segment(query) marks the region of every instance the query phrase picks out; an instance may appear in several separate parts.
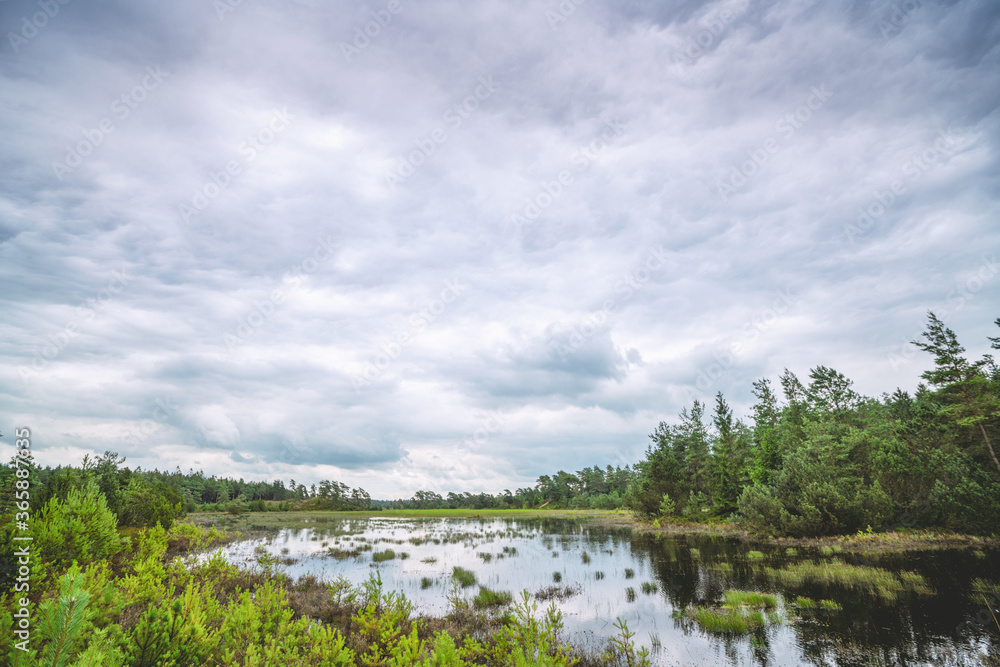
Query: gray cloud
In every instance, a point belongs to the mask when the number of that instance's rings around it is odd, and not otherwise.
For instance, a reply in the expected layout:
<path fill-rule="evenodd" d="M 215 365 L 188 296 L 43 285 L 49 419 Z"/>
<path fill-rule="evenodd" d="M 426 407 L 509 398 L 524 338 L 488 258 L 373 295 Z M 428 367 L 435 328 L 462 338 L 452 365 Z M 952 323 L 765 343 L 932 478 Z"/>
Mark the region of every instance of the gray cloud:
<path fill-rule="evenodd" d="M 33 426 L 40 461 L 55 465 L 114 448 L 142 467 L 192 468 L 248 478 L 341 479 L 383 497 L 408 496 L 418 488 L 494 491 L 522 486 L 555 469 L 637 461 L 655 423 L 720 390 L 745 412 L 752 380 L 825 363 L 846 373 L 869 395 L 913 385 L 928 362 L 904 343 L 920 332 L 927 308 L 944 314 L 973 353 L 985 352 L 1000 293 L 997 159 L 1000 8 L 989 2 L 588 2 L 569 12 L 558 3 L 401 4 L 387 21 L 386 3 L 242 2 L 220 16 L 211 3 L 64 5 L 31 29 L 39 4 L 18 0 L 0 4 L 1 129 L 0 180 L 0 408 L 9 423 Z M 493 414 L 504 419 L 480 445 L 460 449 Z M 465 286 L 455 299 L 441 299 L 449 280 Z M 654 248 L 664 259 L 644 272 Z"/>

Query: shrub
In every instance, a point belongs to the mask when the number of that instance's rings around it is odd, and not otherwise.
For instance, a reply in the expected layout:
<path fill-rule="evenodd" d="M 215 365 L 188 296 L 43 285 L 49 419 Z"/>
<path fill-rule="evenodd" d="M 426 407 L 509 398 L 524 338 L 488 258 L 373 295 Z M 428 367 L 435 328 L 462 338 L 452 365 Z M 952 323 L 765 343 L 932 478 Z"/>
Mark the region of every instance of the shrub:
<path fill-rule="evenodd" d="M 124 547 L 124 542 L 117 532 L 115 515 L 108 509 L 105 498 L 92 482 L 83 488 L 70 490 L 65 501 L 54 498 L 49 501 L 32 523 L 34 546 L 32 552 L 42 566 L 57 571 L 65 570 L 74 561 L 84 564 L 109 558 L 119 553 Z"/>

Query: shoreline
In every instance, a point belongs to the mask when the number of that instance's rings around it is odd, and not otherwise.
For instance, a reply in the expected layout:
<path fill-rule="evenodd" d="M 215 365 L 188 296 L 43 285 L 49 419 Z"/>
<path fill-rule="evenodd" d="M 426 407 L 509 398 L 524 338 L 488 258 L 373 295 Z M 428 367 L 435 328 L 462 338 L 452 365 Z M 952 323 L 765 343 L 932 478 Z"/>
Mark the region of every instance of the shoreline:
<path fill-rule="evenodd" d="M 406 509 L 373 511 L 297 510 L 277 512 L 250 512 L 236 516 L 220 512 L 191 512 L 182 520 L 198 524 L 231 524 L 234 530 L 243 522 L 277 528 L 290 523 L 309 523 L 315 518 L 443 518 L 466 519 L 489 518 L 558 519 L 583 521 L 591 525 L 612 528 L 627 528 L 636 533 L 679 536 L 688 535 L 711 535 L 736 538 L 751 543 L 783 547 L 837 547 L 846 553 L 894 553 L 945 549 L 990 548 L 1000 547 L 1000 537 L 951 533 L 934 529 L 909 529 L 849 535 L 806 537 L 776 537 L 756 535 L 735 524 L 722 521 L 707 523 L 672 522 L 654 526 L 653 522 L 637 519 L 630 513 L 619 510 L 593 510 L 553 509 L 549 510 L 497 509 L 472 510 L 468 509 Z"/>

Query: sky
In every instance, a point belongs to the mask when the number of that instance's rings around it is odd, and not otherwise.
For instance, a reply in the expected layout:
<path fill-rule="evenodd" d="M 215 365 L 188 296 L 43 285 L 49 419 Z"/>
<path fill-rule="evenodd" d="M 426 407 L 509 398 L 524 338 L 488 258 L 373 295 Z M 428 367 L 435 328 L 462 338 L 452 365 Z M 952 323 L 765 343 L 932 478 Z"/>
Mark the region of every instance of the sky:
<path fill-rule="evenodd" d="M 115 450 L 136 466 L 256 479 L 339 480 L 382 498 L 410 497 L 416 490 L 494 492 L 531 485 L 542 473 L 638 462 L 656 425 L 721 391 L 740 417 L 750 413 L 752 381 L 826 365 L 845 373 L 865 396 L 915 388 L 931 359 L 913 346 L 930 310 L 941 316 L 975 357 L 986 352 L 1000 312 L 1000 3 L 905 0 L 897 2 L 556 0 L 498 2 L 183 0 L 167 3 L 0 0 L 0 308 L 0 456 L 12 455 L 14 428 L 30 427 L 36 459 L 42 465 L 78 464 L 84 455 Z"/>

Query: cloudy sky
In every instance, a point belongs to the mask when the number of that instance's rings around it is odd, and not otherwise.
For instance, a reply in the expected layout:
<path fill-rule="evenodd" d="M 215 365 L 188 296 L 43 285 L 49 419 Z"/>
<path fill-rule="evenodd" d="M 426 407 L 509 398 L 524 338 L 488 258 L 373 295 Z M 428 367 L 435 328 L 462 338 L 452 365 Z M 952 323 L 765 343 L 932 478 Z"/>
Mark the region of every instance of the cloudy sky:
<path fill-rule="evenodd" d="M 973 354 L 982 354 L 1000 311 L 1000 126 L 1000 6 L 990 0 L 897 2 L 570 0 L 448 2 L 211 0 L 164 2 L 0 1 L 0 97 L 3 146 L 0 152 L 0 455 L 11 455 L 13 427 L 30 426 L 41 464 L 77 463 L 86 452 L 117 450 L 133 465 L 251 478 L 339 479 L 384 498 L 409 496 L 418 489 L 494 492 L 529 485 L 540 473 L 638 461 L 656 424 L 719 390 L 745 416 L 753 380 L 823 364 L 843 371 L 868 396 L 915 386 L 929 359 L 905 342 L 920 334 L 929 308 L 945 318 Z"/>

